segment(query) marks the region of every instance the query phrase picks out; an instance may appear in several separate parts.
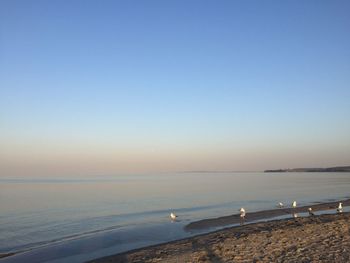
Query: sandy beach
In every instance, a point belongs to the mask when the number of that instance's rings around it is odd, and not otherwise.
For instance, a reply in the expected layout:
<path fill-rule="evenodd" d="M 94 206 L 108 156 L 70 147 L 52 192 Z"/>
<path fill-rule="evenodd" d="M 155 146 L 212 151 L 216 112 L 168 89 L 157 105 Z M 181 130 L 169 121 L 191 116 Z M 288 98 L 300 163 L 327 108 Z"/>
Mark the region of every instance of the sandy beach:
<path fill-rule="evenodd" d="M 90 262 L 102 263 L 113 262 L 175 262 L 350 262 L 350 213 L 345 213 L 341 214 L 328 214 L 317 216 L 294 218 L 257 223 L 223 229 L 215 232 L 177 241 L 128 252 L 95 260 Z"/>

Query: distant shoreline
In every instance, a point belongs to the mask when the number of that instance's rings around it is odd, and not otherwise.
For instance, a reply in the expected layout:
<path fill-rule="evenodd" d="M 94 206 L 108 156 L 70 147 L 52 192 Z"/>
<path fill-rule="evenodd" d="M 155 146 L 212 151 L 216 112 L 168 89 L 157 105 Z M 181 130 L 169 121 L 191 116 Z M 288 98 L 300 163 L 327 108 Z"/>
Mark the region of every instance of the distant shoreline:
<path fill-rule="evenodd" d="M 273 169 L 263 171 L 266 173 L 281 172 L 350 172 L 350 166 L 338 166 L 336 167 L 318 168 L 297 168 L 279 169 Z"/>
<path fill-rule="evenodd" d="M 241 171 L 237 170 L 198 170 L 180 171 L 177 172 L 181 173 L 258 173 L 262 172 L 266 173 L 281 172 L 350 172 L 350 166 L 336 166 L 334 167 L 329 167 L 323 168 L 319 167 L 313 168 L 287 168 L 273 169 L 269 169 L 261 171 L 257 170 L 249 170 L 251 171 L 245 170 Z"/>

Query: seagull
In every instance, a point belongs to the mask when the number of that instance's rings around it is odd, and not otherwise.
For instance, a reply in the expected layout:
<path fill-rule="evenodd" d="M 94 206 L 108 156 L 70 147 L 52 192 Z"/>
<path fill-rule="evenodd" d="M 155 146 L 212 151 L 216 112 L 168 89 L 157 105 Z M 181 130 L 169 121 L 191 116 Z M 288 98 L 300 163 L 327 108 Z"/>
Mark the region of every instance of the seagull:
<path fill-rule="evenodd" d="M 171 220 L 176 220 L 177 216 L 178 217 L 175 213 L 171 212 L 170 215 Z"/>
<path fill-rule="evenodd" d="M 245 218 L 246 213 L 244 208 L 240 208 L 239 212 L 240 210 L 240 216 L 241 218 Z"/>
<path fill-rule="evenodd" d="M 244 208 L 243 207 L 239 209 L 240 213 L 240 222 L 241 220 L 240 224 L 243 225 L 245 218 L 246 212 Z"/>
<path fill-rule="evenodd" d="M 337 211 L 338 213 L 342 213 L 343 211 L 342 203 L 340 202 L 338 206 Z"/>
<path fill-rule="evenodd" d="M 293 209 L 292 212 L 293 217 L 296 218 L 298 217 L 298 215 L 295 211 L 295 209 L 297 206 L 297 205 L 296 201 L 293 201 L 292 206 Z"/>
<path fill-rule="evenodd" d="M 311 207 L 307 209 L 309 210 L 308 211 L 310 216 L 314 216 L 315 214 L 313 212 Z"/>
<path fill-rule="evenodd" d="M 285 205 L 281 202 L 279 202 L 278 205 L 279 208 L 283 208 L 284 206 Z"/>

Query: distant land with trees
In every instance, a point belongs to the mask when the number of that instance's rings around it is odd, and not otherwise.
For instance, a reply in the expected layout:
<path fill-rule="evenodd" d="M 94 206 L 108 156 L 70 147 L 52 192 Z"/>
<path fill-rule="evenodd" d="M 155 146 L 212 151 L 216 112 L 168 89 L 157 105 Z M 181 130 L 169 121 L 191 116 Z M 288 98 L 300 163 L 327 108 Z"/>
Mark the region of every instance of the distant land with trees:
<path fill-rule="evenodd" d="M 319 168 L 294 168 L 269 170 L 265 170 L 264 172 L 266 173 L 281 172 L 350 172 L 350 166 L 337 166 L 337 167 Z"/>

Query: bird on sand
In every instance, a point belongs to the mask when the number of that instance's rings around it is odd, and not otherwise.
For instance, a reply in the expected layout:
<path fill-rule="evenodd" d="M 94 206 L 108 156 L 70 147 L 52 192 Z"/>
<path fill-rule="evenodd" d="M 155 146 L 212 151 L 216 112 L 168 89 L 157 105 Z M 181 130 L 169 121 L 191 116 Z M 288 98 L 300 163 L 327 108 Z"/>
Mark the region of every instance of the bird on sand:
<path fill-rule="evenodd" d="M 245 220 L 245 217 L 246 213 L 245 209 L 243 207 L 239 209 L 240 213 L 240 222 L 242 226 Z"/>
<path fill-rule="evenodd" d="M 339 204 L 337 210 L 338 213 L 342 213 L 343 211 L 342 202 L 339 202 Z"/>
<path fill-rule="evenodd" d="M 240 216 L 241 218 L 245 218 L 246 212 L 244 208 L 242 208 L 244 207 L 240 208 L 239 212 L 240 210 Z"/>
<path fill-rule="evenodd" d="M 308 210 L 310 216 L 314 216 L 314 215 L 313 211 L 311 207 L 309 207 Z"/>
<path fill-rule="evenodd" d="M 293 201 L 292 206 L 293 209 L 292 212 L 293 217 L 296 218 L 298 217 L 298 215 L 295 210 L 297 206 L 297 205 L 296 201 Z"/>
<path fill-rule="evenodd" d="M 170 215 L 171 220 L 176 220 L 177 216 L 178 217 L 175 213 L 171 212 Z"/>

